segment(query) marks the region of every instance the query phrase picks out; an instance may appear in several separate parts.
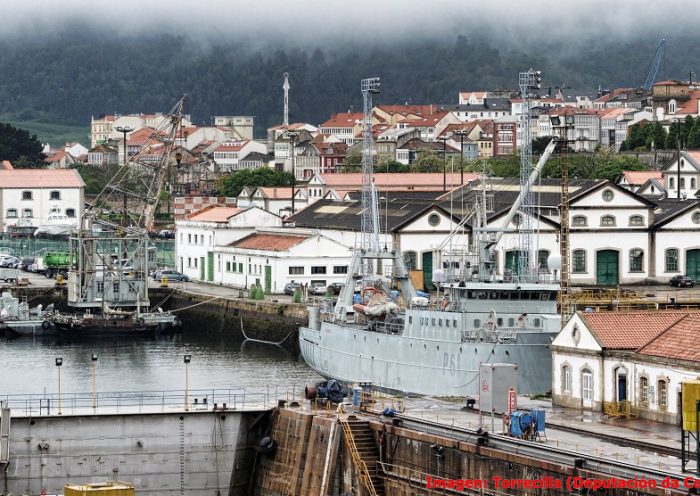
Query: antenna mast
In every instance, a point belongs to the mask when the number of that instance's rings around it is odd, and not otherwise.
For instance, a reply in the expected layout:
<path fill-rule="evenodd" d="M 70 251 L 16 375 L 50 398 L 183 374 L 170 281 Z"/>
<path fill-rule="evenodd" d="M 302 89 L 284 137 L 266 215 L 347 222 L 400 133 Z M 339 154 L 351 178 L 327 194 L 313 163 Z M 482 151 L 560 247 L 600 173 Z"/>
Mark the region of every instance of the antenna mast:
<path fill-rule="evenodd" d="M 522 197 L 522 204 L 520 208 L 519 241 L 519 246 L 517 254 L 517 269 L 516 279 L 521 282 L 533 282 L 534 278 L 536 256 L 534 254 L 534 248 L 532 239 L 534 211 L 531 190 L 529 186 L 529 181 L 533 170 L 532 159 L 531 108 L 530 99 L 534 97 L 540 87 L 541 79 L 541 72 L 532 69 L 519 73 L 519 87 L 524 102 L 521 130 L 520 169 L 520 189 Z"/>
<path fill-rule="evenodd" d="M 284 105 L 283 126 L 287 129 L 289 125 L 288 112 L 288 95 L 290 87 L 288 80 L 289 75 L 288 71 L 283 74 L 284 80 L 283 86 L 284 94 Z"/>
<path fill-rule="evenodd" d="M 380 81 L 378 77 L 361 80 L 361 90 L 363 95 L 364 107 L 363 132 L 362 171 L 362 208 L 361 229 L 362 233 L 361 248 L 367 251 L 379 251 L 379 224 L 378 199 L 373 176 L 372 133 L 371 117 L 372 107 L 372 94 L 379 94 Z M 370 276 L 371 267 L 363 263 L 365 279 Z"/>

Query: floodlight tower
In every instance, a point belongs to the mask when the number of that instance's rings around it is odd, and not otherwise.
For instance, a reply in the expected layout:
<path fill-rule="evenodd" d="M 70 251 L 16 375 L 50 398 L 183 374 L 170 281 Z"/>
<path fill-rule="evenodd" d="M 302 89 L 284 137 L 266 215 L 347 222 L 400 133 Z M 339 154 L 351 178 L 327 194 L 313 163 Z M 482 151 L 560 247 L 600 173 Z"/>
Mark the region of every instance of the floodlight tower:
<path fill-rule="evenodd" d="M 362 206 L 361 229 L 362 235 L 361 248 L 367 251 L 379 251 L 379 223 L 378 198 L 373 176 L 372 133 L 371 117 L 372 107 L 372 95 L 380 92 L 380 78 L 375 77 L 361 80 L 361 90 L 363 95 L 364 107 L 363 130 L 362 171 Z M 364 277 L 369 277 L 371 268 L 365 266 Z"/>
<path fill-rule="evenodd" d="M 283 126 L 287 129 L 289 125 L 288 112 L 288 97 L 290 86 L 288 81 L 289 73 L 285 72 L 283 75 L 284 79 L 283 87 L 284 93 L 284 107 Z"/>
<path fill-rule="evenodd" d="M 520 211 L 521 215 L 519 227 L 519 243 L 517 261 L 517 279 L 522 282 L 530 282 L 534 280 L 536 260 L 532 236 L 533 232 L 533 226 L 534 210 L 531 190 L 528 186 L 528 182 L 533 170 L 532 155 L 531 112 L 531 98 L 535 97 L 542 81 L 541 72 L 530 69 L 528 71 L 519 73 L 519 88 L 524 102 L 521 118 L 520 179 L 520 190 L 523 197 Z"/>

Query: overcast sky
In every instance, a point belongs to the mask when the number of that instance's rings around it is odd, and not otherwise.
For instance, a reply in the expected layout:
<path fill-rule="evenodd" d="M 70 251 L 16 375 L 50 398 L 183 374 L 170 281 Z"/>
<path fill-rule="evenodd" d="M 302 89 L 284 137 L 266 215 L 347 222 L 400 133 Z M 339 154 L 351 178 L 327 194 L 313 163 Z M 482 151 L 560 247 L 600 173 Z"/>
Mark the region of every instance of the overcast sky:
<path fill-rule="evenodd" d="M 55 27 L 67 27 L 76 19 L 118 35 L 156 31 L 188 34 L 196 38 L 212 39 L 231 38 L 242 35 L 272 40 L 279 38 L 298 43 L 312 42 L 316 45 L 343 39 L 378 41 L 400 39 L 413 39 L 420 35 L 453 37 L 457 33 L 469 34 L 476 26 L 487 27 L 495 39 L 501 34 L 528 39 L 550 39 L 562 36 L 648 37 L 655 39 L 667 34 L 671 39 L 674 33 L 665 32 L 671 25 L 676 34 L 697 22 L 697 4 L 688 0 L 663 0 L 655 2 L 640 0 L 500 0 L 323 0 L 110 0 L 106 1 L 84 0 L 2 0 L 3 35 L 19 32 L 31 34 L 51 31 Z"/>

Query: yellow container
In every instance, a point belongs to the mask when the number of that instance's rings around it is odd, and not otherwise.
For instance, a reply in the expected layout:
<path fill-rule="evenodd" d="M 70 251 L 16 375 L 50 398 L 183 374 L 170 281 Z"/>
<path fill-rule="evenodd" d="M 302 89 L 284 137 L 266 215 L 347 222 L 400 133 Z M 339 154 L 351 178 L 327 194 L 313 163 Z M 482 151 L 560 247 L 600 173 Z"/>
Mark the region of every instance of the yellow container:
<path fill-rule="evenodd" d="M 135 494 L 134 487 L 127 483 L 114 481 L 116 482 L 94 483 L 77 485 L 71 484 L 67 484 L 64 488 L 64 496 L 132 496 Z"/>
<path fill-rule="evenodd" d="M 694 380 L 696 381 L 682 382 L 682 404 L 683 426 L 683 430 L 695 432 L 697 423 L 697 414 L 696 403 L 700 398 L 700 380 Z"/>

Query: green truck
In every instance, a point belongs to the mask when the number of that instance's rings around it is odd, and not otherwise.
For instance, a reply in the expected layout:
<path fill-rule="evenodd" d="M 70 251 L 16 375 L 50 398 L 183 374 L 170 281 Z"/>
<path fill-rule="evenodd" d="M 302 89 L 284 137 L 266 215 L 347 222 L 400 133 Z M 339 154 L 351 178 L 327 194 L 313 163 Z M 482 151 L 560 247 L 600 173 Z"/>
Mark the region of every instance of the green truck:
<path fill-rule="evenodd" d="M 58 273 L 66 277 L 70 267 L 70 253 L 66 252 L 47 252 L 39 264 L 37 272 L 42 272 L 47 278 L 54 278 Z"/>

